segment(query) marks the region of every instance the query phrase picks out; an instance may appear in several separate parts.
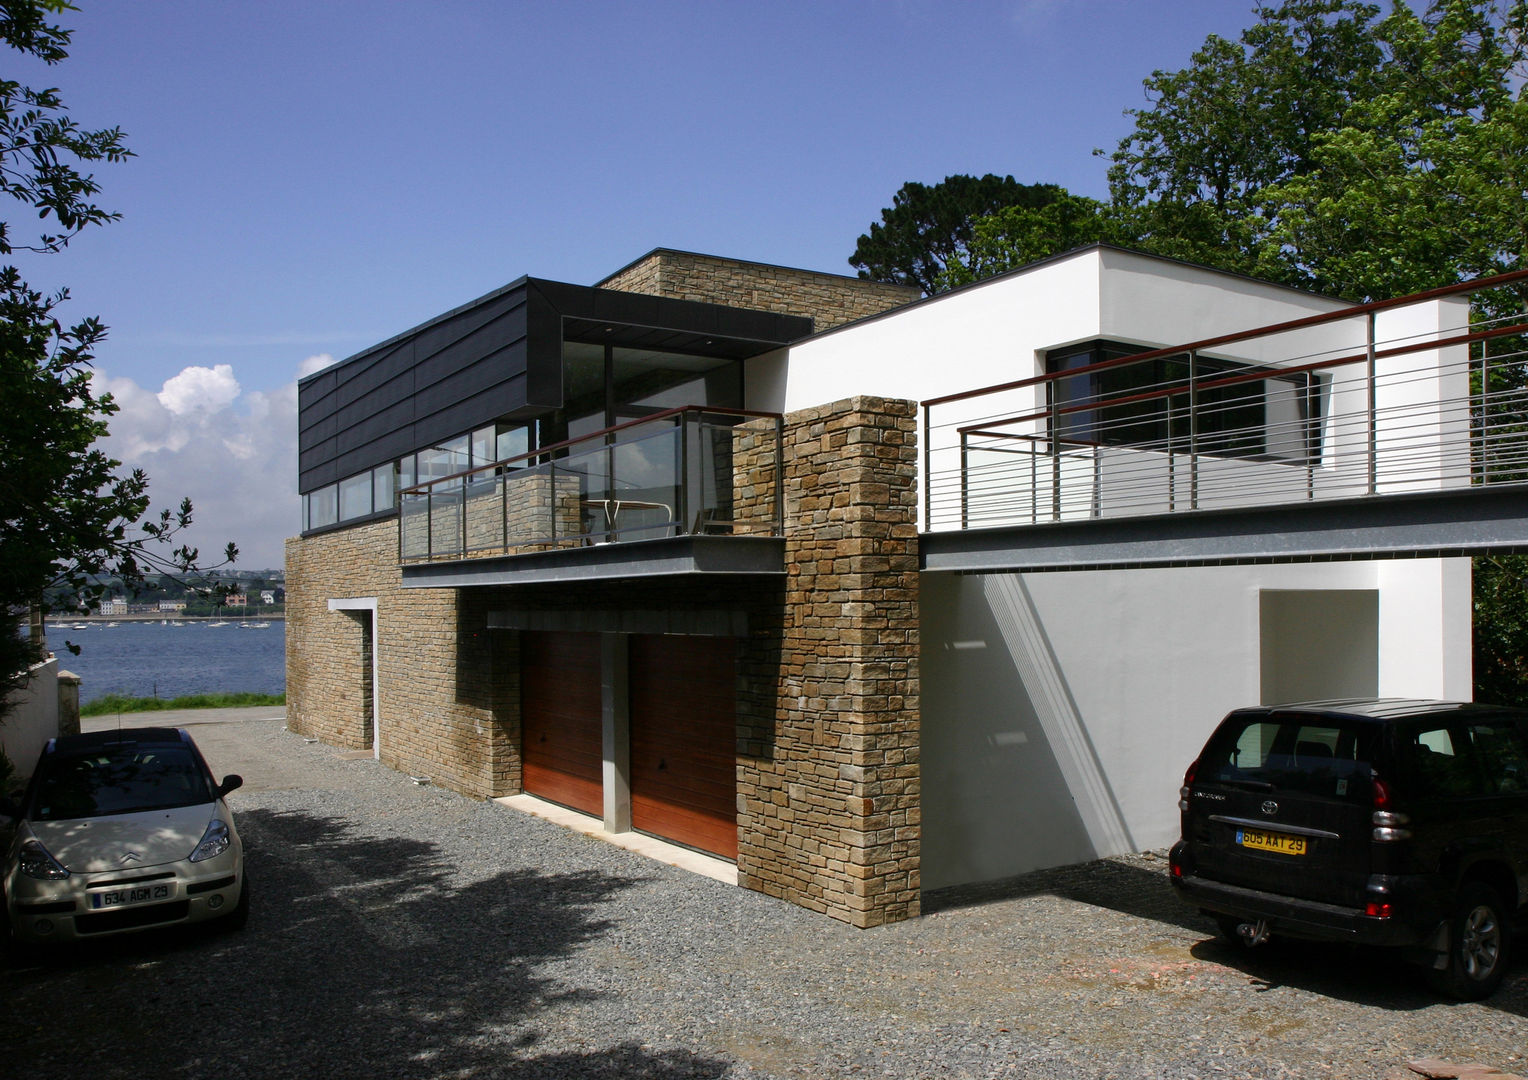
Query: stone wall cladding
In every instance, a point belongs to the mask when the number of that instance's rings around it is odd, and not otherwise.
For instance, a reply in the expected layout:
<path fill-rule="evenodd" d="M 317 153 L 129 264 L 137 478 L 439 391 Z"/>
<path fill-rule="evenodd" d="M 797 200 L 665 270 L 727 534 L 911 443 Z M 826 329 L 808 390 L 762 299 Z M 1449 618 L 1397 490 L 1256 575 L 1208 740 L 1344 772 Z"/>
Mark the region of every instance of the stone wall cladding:
<path fill-rule="evenodd" d="M 775 498 L 785 498 L 786 577 L 727 579 L 691 578 L 452 590 L 402 588 L 396 553 L 398 524 L 386 521 L 288 542 L 288 726 L 336 745 L 361 748 L 360 629 L 354 618 L 326 610 L 330 597 L 377 596 L 383 763 L 469 794 L 487 796 L 519 791 L 518 634 L 485 629 L 490 611 L 677 610 L 720 606 L 747 613 L 748 633 L 737 641 L 737 775 L 740 884 L 863 927 L 915 916 L 919 913 L 921 820 L 916 509 L 916 409 L 912 402 L 860 397 L 786 416 L 783 480 L 775 481 L 773 423 L 754 422 L 735 430 L 736 519 L 756 528 L 771 517 Z"/>
<path fill-rule="evenodd" d="M 377 706 L 381 721 L 380 760 L 390 767 L 475 797 L 491 797 L 520 791 L 517 643 L 513 635 L 487 632 L 483 600 L 449 589 L 403 589 L 398 564 L 398 523 L 391 519 L 286 542 L 288 728 L 335 746 L 361 750 L 370 746 L 370 718 L 365 715 L 361 623 L 353 614 L 328 611 L 329 599 L 376 597 Z"/>
<path fill-rule="evenodd" d="M 916 522 L 916 408 L 912 402 L 860 397 L 787 416 L 785 460 L 786 580 L 774 696 L 775 718 L 764 752 L 739 757 L 739 883 L 862 927 L 916 916 L 920 902 L 921 780 L 919 760 L 918 563 Z"/>
<path fill-rule="evenodd" d="M 812 317 L 817 332 L 880 313 L 921 298 L 917 288 L 829 274 L 664 249 L 658 251 L 597 284 L 599 288 L 679 299 L 702 301 L 741 308 Z"/>

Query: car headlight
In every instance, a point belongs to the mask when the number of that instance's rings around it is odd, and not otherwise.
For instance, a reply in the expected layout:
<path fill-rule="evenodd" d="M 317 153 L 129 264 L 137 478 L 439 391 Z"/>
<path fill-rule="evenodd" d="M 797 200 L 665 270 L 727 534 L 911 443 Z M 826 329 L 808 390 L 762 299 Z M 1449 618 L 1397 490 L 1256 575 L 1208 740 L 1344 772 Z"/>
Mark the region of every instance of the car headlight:
<path fill-rule="evenodd" d="M 55 880 L 67 878 L 71 874 L 47 850 L 43 844 L 34 838 L 26 840 L 21 846 L 18 863 L 22 873 L 29 877 L 44 880 Z"/>
<path fill-rule="evenodd" d="M 209 823 L 200 842 L 189 857 L 189 861 L 198 862 L 220 855 L 230 847 L 230 831 L 227 824 L 215 817 Z"/>

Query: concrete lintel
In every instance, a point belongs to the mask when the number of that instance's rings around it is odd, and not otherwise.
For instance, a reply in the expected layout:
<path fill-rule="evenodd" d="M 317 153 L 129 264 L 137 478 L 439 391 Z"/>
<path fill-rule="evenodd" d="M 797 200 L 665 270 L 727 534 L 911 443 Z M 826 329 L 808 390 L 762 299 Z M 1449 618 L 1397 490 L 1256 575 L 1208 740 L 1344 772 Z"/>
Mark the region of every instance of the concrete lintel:
<path fill-rule="evenodd" d="M 1443 556 L 1528 548 L 1528 487 L 1502 485 L 1257 507 L 1122 518 L 1088 519 L 1003 528 L 927 533 L 920 537 L 921 564 L 924 571 L 983 572 L 1338 559 Z"/>
<path fill-rule="evenodd" d="M 427 588 L 535 584 L 696 575 L 784 575 L 784 539 L 776 537 L 688 536 L 656 540 L 636 541 L 496 557 L 463 559 L 458 561 L 403 564 L 402 585 L 406 588 Z"/>
<path fill-rule="evenodd" d="M 684 607 L 671 609 L 593 608 L 493 610 L 487 614 L 488 629 L 546 632 L 588 632 L 630 634 L 681 634 L 703 636 L 744 637 L 748 632 L 747 612 L 741 609 Z"/>

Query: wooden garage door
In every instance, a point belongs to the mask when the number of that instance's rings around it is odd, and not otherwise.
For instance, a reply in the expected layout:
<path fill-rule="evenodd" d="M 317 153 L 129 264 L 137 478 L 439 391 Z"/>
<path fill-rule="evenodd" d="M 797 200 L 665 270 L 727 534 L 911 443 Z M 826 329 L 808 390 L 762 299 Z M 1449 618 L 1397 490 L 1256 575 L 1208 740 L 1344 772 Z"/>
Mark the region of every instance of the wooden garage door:
<path fill-rule="evenodd" d="M 736 796 L 735 639 L 681 636 L 636 636 L 631 639 L 629 678 L 632 824 L 635 828 L 729 858 L 737 857 Z"/>
<path fill-rule="evenodd" d="M 521 680 L 523 784 L 525 792 L 598 816 L 603 816 L 602 789 L 601 657 L 599 635 L 581 633 L 526 633 L 521 634 Z"/>

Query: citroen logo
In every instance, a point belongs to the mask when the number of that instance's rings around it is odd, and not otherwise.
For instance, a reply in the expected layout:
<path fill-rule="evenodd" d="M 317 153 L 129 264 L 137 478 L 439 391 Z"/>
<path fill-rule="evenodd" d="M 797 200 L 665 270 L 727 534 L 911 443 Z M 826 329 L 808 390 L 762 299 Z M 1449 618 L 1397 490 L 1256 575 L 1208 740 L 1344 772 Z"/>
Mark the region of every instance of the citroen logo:
<path fill-rule="evenodd" d="M 140 855 L 133 851 L 128 851 L 120 857 L 119 862 L 125 865 L 134 862 L 140 861 Z"/>
<path fill-rule="evenodd" d="M 1266 800 L 1261 805 L 1260 809 L 1266 815 L 1273 815 L 1277 813 L 1278 809 L 1278 803 L 1272 800 Z"/>

